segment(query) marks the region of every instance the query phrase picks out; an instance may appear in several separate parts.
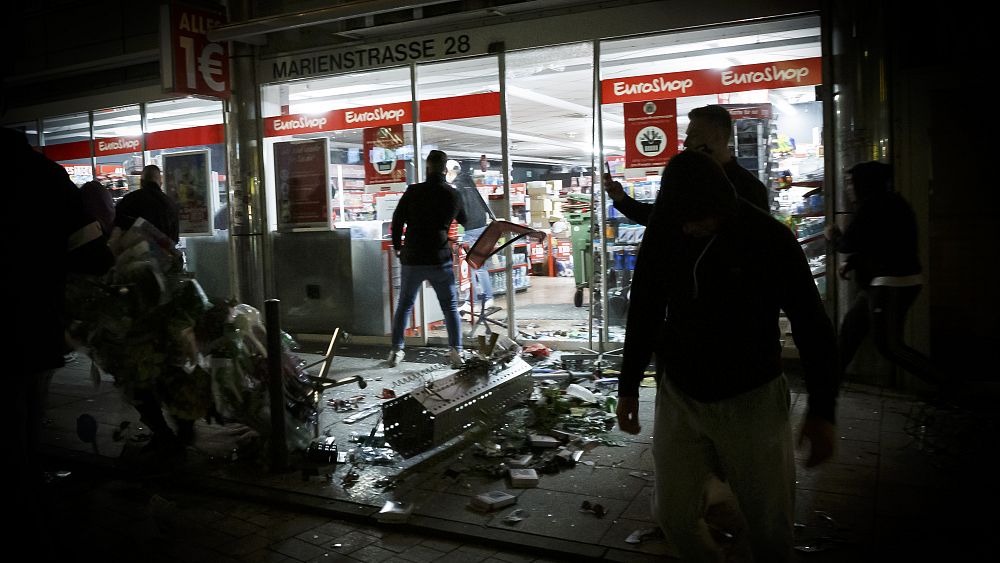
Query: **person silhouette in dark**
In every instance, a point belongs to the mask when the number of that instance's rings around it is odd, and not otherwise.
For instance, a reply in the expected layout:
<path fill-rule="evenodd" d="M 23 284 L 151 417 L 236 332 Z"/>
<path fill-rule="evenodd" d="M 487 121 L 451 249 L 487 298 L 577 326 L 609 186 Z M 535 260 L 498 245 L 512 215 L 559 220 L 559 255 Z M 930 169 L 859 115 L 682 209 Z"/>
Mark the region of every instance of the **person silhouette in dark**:
<path fill-rule="evenodd" d="M 684 561 L 722 561 L 720 546 L 712 544 L 706 522 L 710 483 L 722 480 L 732 491 L 743 524 L 737 540 L 747 543 L 755 561 L 790 561 L 792 556 L 795 476 L 788 385 L 782 370 L 778 322 L 782 309 L 791 321 L 803 366 L 809 404 L 798 441 L 809 443 L 808 468 L 832 457 L 834 441 L 834 412 L 839 381 L 833 325 L 827 316 L 806 259 L 792 231 L 739 196 L 718 163 L 702 152 L 687 150 L 672 158 L 662 174 L 662 184 L 641 245 L 634 274 L 618 390 L 617 421 L 624 432 L 638 434 L 638 390 L 646 368 L 655 353 L 658 378 L 653 434 L 654 486 L 654 517 Z"/>
<path fill-rule="evenodd" d="M 3 412 L 13 438 L 8 457 L 16 478 L 13 488 L 14 504 L 12 511 L 16 536 L 27 542 L 52 532 L 44 530 L 43 475 L 38 449 L 48 385 L 55 371 L 64 365 L 66 338 L 65 294 L 68 274 L 101 275 L 111 267 L 113 259 L 98 222 L 87 213 L 81 193 L 62 167 L 32 148 L 24 134 L 10 128 L 0 128 L 0 162 L 9 175 L 10 188 L 3 209 L 3 223 L 16 235 L 5 237 L 3 261 L 22 275 L 10 278 L 12 290 L 7 319 L 9 323 L 5 347 L 8 373 Z"/>
<path fill-rule="evenodd" d="M 825 231 L 836 251 L 846 256 L 838 271 L 843 279 L 853 278 L 857 288 L 855 300 L 842 320 L 839 339 L 842 368 L 847 369 L 867 334 L 872 334 L 876 347 L 882 355 L 896 365 L 932 384 L 942 384 L 940 375 L 928 357 L 904 343 L 903 334 L 907 314 L 922 289 L 921 265 L 918 253 L 918 227 L 912 207 L 893 189 L 891 165 L 872 161 L 855 165 L 848 172 L 846 179 L 847 198 L 855 205 L 854 217 L 843 233 L 834 224 Z"/>

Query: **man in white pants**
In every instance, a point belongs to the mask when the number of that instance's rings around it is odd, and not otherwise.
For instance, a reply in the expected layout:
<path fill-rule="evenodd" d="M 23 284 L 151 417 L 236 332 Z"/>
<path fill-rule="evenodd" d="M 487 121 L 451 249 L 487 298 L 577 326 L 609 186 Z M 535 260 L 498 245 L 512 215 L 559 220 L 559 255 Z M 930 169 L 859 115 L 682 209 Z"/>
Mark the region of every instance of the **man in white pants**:
<path fill-rule="evenodd" d="M 708 484 L 717 478 L 731 487 L 739 537 L 732 543 L 748 545 L 755 561 L 779 562 L 791 559 L 793 542 L 794 468 L 787 381 L 781 371 L 778 319 L 782 309 L 792 324 L 806 379 L 809 407 L 800 439 L 808 439 L 812 450 L 807 465 L 819 464 L 833 454 L 835 399 L 839 382 L 833 326 L 825 312 L 806 260 L 791 230 L 738 196 L 719 164 L 700 152 L 688 150 L 674 157 L 664 170 L 660 191 L 640 249 L 633 280 L 622 368 L 619 383 L 618 421 L 623 431 L 638 434 L 638 386 L 654 352 L 657 360 L 658 386 L 653 434 L 655 477 L 654 514 L 669 542 L 686 562 L 723 561 L 727 555 L 713 536 L 705 517 L 710 505 Z"/>

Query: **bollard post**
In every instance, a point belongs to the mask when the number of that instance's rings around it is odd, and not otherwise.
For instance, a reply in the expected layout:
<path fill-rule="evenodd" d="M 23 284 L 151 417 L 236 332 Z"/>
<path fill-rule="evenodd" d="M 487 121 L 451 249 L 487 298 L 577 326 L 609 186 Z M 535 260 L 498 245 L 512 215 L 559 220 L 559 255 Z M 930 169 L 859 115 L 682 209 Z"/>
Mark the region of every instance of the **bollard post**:
<path fill-rule="evenodd" d="M 288 453 L 286 440 L 285 415 L 284 380 L 282 370 L 281 328 L 279 307 L 280 301 L 276 299 L 267 299 L 265 303 L 265 319 L 267 335 L 268 370 L 268 384 L 270 403 L 271 431 L 269 452 L 270 456 L 270 464 L 272 471 L 278 471 L 284 469 L 288 466 Z"/>

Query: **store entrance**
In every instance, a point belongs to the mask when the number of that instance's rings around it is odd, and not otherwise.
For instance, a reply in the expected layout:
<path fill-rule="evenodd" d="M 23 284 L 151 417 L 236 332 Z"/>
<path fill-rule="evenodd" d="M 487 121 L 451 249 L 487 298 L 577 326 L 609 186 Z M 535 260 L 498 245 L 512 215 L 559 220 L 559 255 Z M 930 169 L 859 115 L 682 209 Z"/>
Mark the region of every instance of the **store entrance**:
<path fill-rule="evenodd" d="M 573 227 L 589 229 L 593 163 L 592 104 L 592 45 L 584 44 L 523 51 L 505 56 L 505 86 L 509 174 L 504 171 L 503 133 L 501 125 L 499 60 L 494 56 L 418 66 L 417 93 L 419 100 L 452 99 L 447 115 L 455 117 L 441 119 L 435 114 L 420 116 L 419 127 L 422 150 L 437 149 L 447 152 L 451 160 L 450 181 L 462 190 L 474 186 L 494 217 L 529 226 L 546 234 L 543 241 L 521 239 L 490 258 L 480 271 L 458 272 L 463 325 L 467 336 L 512 330 L 520 339 L 582 347 L 590 344 L 590 286 L 593 264 L 583 256 L 588 237 L 582 234 L 575 243 L 581 255 L 574 257 Z M 465 100 L 476 101 L 481 110 L 467 116 L 455 108 Z M 468 245 L 476 236 L 474 224 L 471 235 L 465 226 L 458 229 L 459 239 Z M 444 334 L 444 327 L 431 325 L 428 335 Z M 496 113 L 489 112 L 490 103 L 489 96 L 496 95 Z"/>
<path fill-rule="evenodd" d="M 593 234 L 591 225 L 594 196 L 593 75 L 593 43 L 579 43 L 509 53 L 506 58 L 506 94 L 511 166 L 511 200 L 515 218 L 547 234 L 543 243 L 529 242 L 514 249 L 514 317 L 521 336 L 530 336 L 567 350 L 589 347 L 600 338 L 601 321 L 590 306 L 595 289 L 599 290 L 601 283 L 594 283 Z"/>

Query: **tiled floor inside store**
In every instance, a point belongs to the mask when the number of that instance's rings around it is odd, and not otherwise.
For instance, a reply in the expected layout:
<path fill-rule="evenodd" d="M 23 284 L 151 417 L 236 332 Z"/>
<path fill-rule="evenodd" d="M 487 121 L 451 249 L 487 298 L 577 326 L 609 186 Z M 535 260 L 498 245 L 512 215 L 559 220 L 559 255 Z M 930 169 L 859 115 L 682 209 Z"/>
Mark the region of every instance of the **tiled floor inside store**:
<path fill-rule="evenodd" d="M 97 388 L 90 380 L 90 362 L 83 355 L 53 378 L 45 443 L 54 469 L 72 469 L 69 476 L 55 478 L 52 484 L 62 516 L 87 524 L 80 544 L 103 554 L 114 544 L 153 560 L 194 561 L 516 561 L 569 559 L 639 561 L 669 557 L 671 547 L 657 538 L 634 544 L 625 541 L 633 532 L 651 527 L 648 504 L 652 468 L 648 435 L 630 436 L 613 429 L 573 467 L 540 476 L 537 487 L 517 490 L 490 470 L 492 459 L 475 454 L 483 448 L 461 446 L 416 464 L 395 458 L 389 463 L 372 462 L 319 466 L 293 461 L 293 470 L 267 473 L 257 461 L 240 457 L 247 427 L 198 424 L 198 438 L 181 463 L 148 465 L 138 451 L 142 443 L 138 418 L 105 376 Z M 836 460 L 812 471 L 799 468 L 797 479 L 797 541 L 801 561 L 978 561 L 992 559 L 991 533 L 997 488 L 987 456 L 996 440 L 995 390 L 988 386 L 970 391 L 957 406 L 931 406 L 905 394 L 865 385 L 846 384 L 839 406 L 839 442 Z M 444 357 L 443 349 L 416 350 L 398 369 L 389 369 L 381 359 L 381 350 L 348 345 L 336 359 L 330 377 L 363 374 L 370 384 L 364 391 L 346 385 L 326 392 L 325 399 L 364 394 L 366 406 L 378 403 L 382 389 Z M 378 416 L 346 425 L 347 414 L 325 411 L 321 427 L 346 448 L 353 447 L 350 434 L 368 436 Z M 468 508 L 472 495 L 499 489 L 517 496 L 517 503 L 491 514 Z M 381 524 L 375 516 L 387 499 L 411 503 L 414 511 L 405 524 Z M 82 443 L 75 432 L 80 414 L 94 415 L 99 426 L 97 444 Z M 651 429 L 653 388 L 642 389 L 640 422 Z M 806 398 L 793 375 L 793 421 L 802 416 Z M 602 504 L 607 514 L 581 510 L 582 501 Z M 130 430 L 121 435 L 121 422 L 130 421 Z"/>

